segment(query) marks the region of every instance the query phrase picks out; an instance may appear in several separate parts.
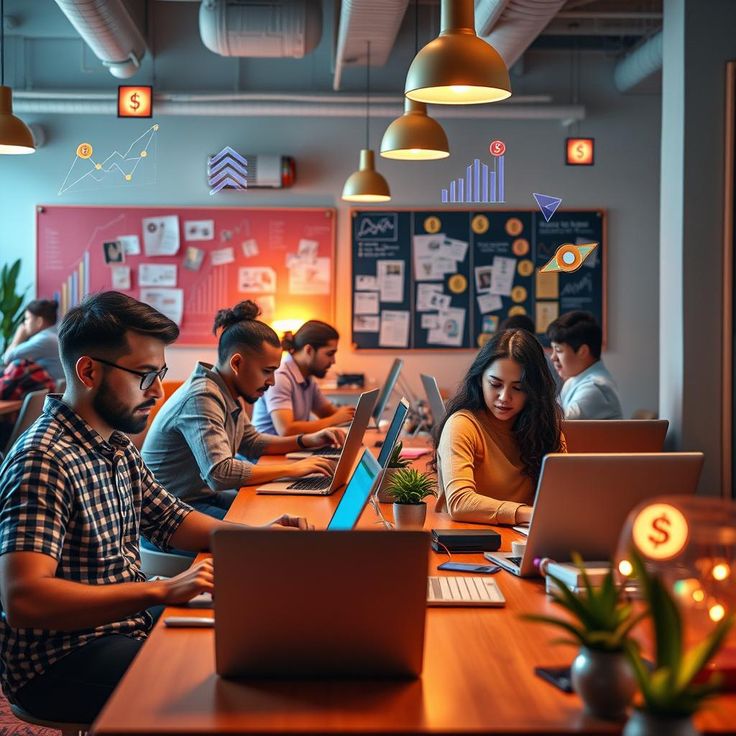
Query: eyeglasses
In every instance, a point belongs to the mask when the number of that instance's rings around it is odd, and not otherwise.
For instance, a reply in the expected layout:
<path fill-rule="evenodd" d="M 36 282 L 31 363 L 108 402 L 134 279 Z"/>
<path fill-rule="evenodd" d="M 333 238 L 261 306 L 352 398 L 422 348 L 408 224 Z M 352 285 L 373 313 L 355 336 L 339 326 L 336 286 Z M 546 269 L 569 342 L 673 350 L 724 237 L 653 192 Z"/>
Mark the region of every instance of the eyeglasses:
<path fill-rule="evenodd" d="M 124 371 L 141 377 L 140 386 L 141 391 L 145 391 L 151 388 L 157 378 L 162 381 L 167 373 L 169 367 L 165 366 L 160 371 L 149 371 L 147 372 L 134 370 L 106 360 L 90 356 L 91 359 L 109 366 L 117 368 Z"/>

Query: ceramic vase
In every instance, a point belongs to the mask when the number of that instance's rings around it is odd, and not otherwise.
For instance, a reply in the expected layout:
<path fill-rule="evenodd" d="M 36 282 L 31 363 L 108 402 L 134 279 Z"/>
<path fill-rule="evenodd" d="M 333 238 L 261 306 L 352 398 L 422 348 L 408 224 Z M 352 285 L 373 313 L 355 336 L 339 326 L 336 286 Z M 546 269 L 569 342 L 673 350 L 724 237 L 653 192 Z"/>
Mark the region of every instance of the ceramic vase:
<path fill-rule="evenodd" d="M 685 716 L 661 716 L 635 709 L 623 729 L 622 736 L 699 736 L 700 732 L 696 728 L 691 717 Z"/>
<path fill-rule="evenodd" d="M 407 530 L 414 529 L 422 529 L 425 521 L 427 508 L 425 501 L 418 504 L 405 504 L 393 503 L 393 512 L 395 528 Z"/>
<path fill-rule="evenodd" d="M 581 698 L 587 711 L 595 717 L 614 720 L 623 719 L 637 689 L 637 685 L 634 673 L 624 653 L 594 650 L 582 646 L 571 668 L 571 677 L 573 688 Z"/>

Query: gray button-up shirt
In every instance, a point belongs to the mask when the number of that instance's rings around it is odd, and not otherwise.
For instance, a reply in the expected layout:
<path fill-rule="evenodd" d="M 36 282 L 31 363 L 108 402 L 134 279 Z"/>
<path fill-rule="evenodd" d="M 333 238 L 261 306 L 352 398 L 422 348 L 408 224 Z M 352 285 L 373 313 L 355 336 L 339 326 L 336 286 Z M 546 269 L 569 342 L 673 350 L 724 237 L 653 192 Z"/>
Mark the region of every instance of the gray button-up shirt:
<path fill-rule="evenodd" d="M 221 375 L 211 365 L 199 362 L 191 375 L 165 403 L 155 417 L 143 445 L 142 454 L 146 463 L 157 479 L 165 488 L 179 498 L 190 502 L 204 500 L 222 490 L 237 489 L 248 482 L 253 466 L 251 462 L 234 458 L 237 453 L 256 459 L 263 451 L 265 443 L 261 436 L 250 423 L 241 406 L 232 396 Z"/>
<path fill-rule="evenodd" d="M 326 399 L 312 376 L 305 378 L 291 355 L 287 354 L 274 374 L 275 384 L 255 403 L 253 415 L 253 424 L 259 432 L 270 434 L 278 434 L 274 426 L 271 415 L 273 411 L 284 409 L 292 409 L 294 421 L 309 421 L 312 411 L 318 415 L 331 407 L 331 403 Z"/>

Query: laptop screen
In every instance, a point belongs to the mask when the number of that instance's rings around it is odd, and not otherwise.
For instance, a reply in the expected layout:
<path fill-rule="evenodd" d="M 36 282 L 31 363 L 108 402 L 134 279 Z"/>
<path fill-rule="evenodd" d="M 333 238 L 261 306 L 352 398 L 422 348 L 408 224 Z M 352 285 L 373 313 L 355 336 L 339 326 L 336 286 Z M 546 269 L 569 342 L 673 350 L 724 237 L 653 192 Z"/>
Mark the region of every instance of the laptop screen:
<path fill-rule="evenodd" d="M 402 397 L 395 411 L 390 425 L 383 441 L 378 459 L 378 463 L 382 468 L 386 468 L 392 452 L 402 428 L 408 412 L 408 402 Z"/>
<path fill-rule="evenodd" d="M 384 411 L 397 380 L 404 361 L 398 358 L 394 360 L 390 370 L 382 391 L 377 401 L 372 415 L 376 426 L 377 426 Z"/>
<path fill-rule="evenodd" d="M 336 530 L 351 530 L 360 516 L 381 470 L 381 466 L 368 450 L 364 449 L 361 458 L 356 466 L 339 503 L 328 525 L 327 529 L 331 531 Z"/>

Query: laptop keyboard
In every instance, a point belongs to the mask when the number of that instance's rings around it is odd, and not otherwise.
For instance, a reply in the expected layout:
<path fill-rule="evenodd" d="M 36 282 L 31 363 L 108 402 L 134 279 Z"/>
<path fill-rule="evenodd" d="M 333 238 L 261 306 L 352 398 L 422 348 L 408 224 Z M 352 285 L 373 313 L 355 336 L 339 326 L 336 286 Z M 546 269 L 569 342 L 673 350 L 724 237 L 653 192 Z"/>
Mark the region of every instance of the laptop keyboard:
<path fill-rule="evenodd" d="M 320 490 L 328 488 L 332 482 L 332 478 L 327 476 L 313 476 L 301 479 L 290 484 L 286 489 L 293 490 Z"/>
<path fill-rule="evenodd" d="M 511 556 L 506 558 L 508 561 L 515 565 L 520 567 L 521 566 L 522 558 L 521 556 Z"/>
<path fill-rule="evenodd" d="M 505 605 L 505 600 L 495 580 L 486 577 L 476 576 L 430 576 L 428 580 L 428 597 L 427 601 L 429 605 L 453 605 L 500 606 Z"/>
<path fill-rule="evenodd" d="M 339 457 L 342 451 L 342 448 L 324 447 L 311 451 L 310 455 L 315 456 Z"/>

